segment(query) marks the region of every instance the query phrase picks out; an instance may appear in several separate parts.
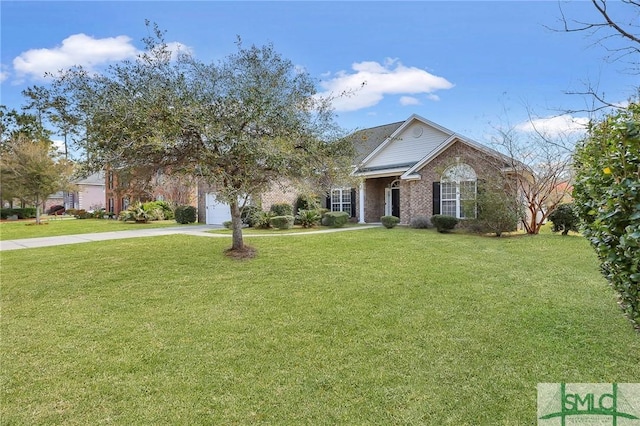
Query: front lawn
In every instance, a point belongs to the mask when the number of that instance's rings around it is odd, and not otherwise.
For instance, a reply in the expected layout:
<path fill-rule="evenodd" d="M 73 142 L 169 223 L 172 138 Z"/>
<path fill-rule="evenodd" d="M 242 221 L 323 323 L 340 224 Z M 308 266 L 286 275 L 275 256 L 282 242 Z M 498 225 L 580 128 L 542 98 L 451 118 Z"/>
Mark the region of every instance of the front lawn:
<path fill-rule="evenodd" d="M 141 224 L 132 222 L 123 222 L 118 220 L 96 219 L 54 218 L 45 216 L 41 225 L 35 225 L 35 219 L 16 221 L 6 221 L 0 222 L 0 240 L 10 240 L 28 238 L 93 233 L 127 230 L 145 228 L 153 228 L 175 226 L 188 226 L 178 224 L 173 220 L 153 221 L 145 224 Z"/>
<path fill-rule="evenodd" d="M 378 228 L 351 232 L 272 238 L 245 238 L 258 252 L 257 258 L 243 262 L 223 256 L 230 240 L 177 235 L 5 252 L 1 254 L 2 307 L 0 361 L 2 375 L 1 424 L 340 424 L 513 425 L 536 424 L 536 384 L 543 382 L 637 382 L 640 375 L 640 337 L 620 314 L 611 290 L 599 273 L 595 256 L 583 237 L 550 235 L 492 238 L 401 228 Z"/>

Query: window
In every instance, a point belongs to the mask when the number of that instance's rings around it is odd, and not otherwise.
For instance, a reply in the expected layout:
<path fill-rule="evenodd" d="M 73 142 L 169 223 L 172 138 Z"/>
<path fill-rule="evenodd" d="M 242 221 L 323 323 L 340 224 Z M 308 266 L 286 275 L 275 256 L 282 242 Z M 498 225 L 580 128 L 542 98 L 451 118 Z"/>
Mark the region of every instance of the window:
<path fill-rule="evenodd" d="M 352 199 L 351 198 L 351 188 L 342 188 L 340 189 L 333 189 L 331 192 L 331 211 L 342 211 L 346 212 L 351 216 L 352 209 L 351 208 Z"/>
<path fill-rule="evenodd" d="M 441 197 L 441 214 L 455 217 L 460 219 L 476 217 L 476 205 L 477 179 L 475 171 L 469 166 L 465 164 L 458 164 L 448 168 L 443 174 L 440 185 Z"/>

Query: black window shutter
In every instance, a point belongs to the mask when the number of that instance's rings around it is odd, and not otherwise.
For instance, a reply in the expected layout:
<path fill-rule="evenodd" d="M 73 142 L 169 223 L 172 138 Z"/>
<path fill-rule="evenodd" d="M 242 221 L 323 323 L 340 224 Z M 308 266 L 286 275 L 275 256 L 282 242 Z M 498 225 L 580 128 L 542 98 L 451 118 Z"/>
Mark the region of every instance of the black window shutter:
<path fill-rule="evenodd" d="M 433 215 L 440 214 L 440 182 L 433 182 L 432 186 L 433 200 Z"/>
<path fill-rule="evenodd" d="M 351 216 L 352 218 L 356 217 L 356 190 L 357 189 L 353 188 L 351 190 Z"/>
<path fill-rule="evenodd" d="M 330 191 L 325 200 L 325 206 L 330 212 L 331 210 L 331 193 Z"/>

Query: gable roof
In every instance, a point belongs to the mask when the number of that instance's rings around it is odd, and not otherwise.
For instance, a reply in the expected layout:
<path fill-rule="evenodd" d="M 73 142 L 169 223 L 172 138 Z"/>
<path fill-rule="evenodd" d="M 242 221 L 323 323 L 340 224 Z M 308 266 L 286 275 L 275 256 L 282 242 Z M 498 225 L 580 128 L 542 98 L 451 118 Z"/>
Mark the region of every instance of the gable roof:
<path fill-rule="evenodd" d="M 504 155 L 479 143 L 474 141 L 413 113 L 406 121 L 363 130 L 354 134 L 363 133 L 371 137 L 368 143 L 369 151 L 357 164 L 354 175 L 360 176 L 375 175 L 380 176 L 386 173 L 400 174 L 402 179 L 419 179 L 420 177 L 416 172 L 458 141 L 491 156 L 502 159 L 507 159 Z M 385 129 L 386 133 L 380 130 L 375 129 Z"/>

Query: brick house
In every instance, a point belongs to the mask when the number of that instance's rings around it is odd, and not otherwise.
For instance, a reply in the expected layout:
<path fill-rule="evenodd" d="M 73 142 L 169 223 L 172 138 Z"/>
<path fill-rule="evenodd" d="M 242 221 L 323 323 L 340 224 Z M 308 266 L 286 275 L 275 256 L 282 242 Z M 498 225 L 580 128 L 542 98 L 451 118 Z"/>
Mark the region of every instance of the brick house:
<path fill-rule="evenodd" d="M 357 131 L 351 136 L 357 152 L 352 175 L 359 184 L 333 188 L 326 198 L 325 207 L 333 211 L 347 211 L 353 220 L 362 223 L 377 223 L 383 215 L 399 216 L 401 224 L 409 224 L 412 219 L 419 216 L 430 217 L 434 214 L 445 214 L 464 219 L 475 215 L 475 198 L 478 188 L 478 182 L 491 178 L 491 175 L 509 173 L 511 163 L 508 158 L 493 150 L 417 115 L 412 115 L 407 120 Z M 207 223 L 219 223 L 230 218 L 227 206 L 216 202 L 212 194 L 208 194 L 206 201 L 201 199 L 200 208 L 206 209 L 206 217 L 200 218 Z M 261 195 L 261 206 L 266 211 L 272 203 L 293 203 L 298 194 L 293 187 L 283 189 L 279 187 Z"/>

